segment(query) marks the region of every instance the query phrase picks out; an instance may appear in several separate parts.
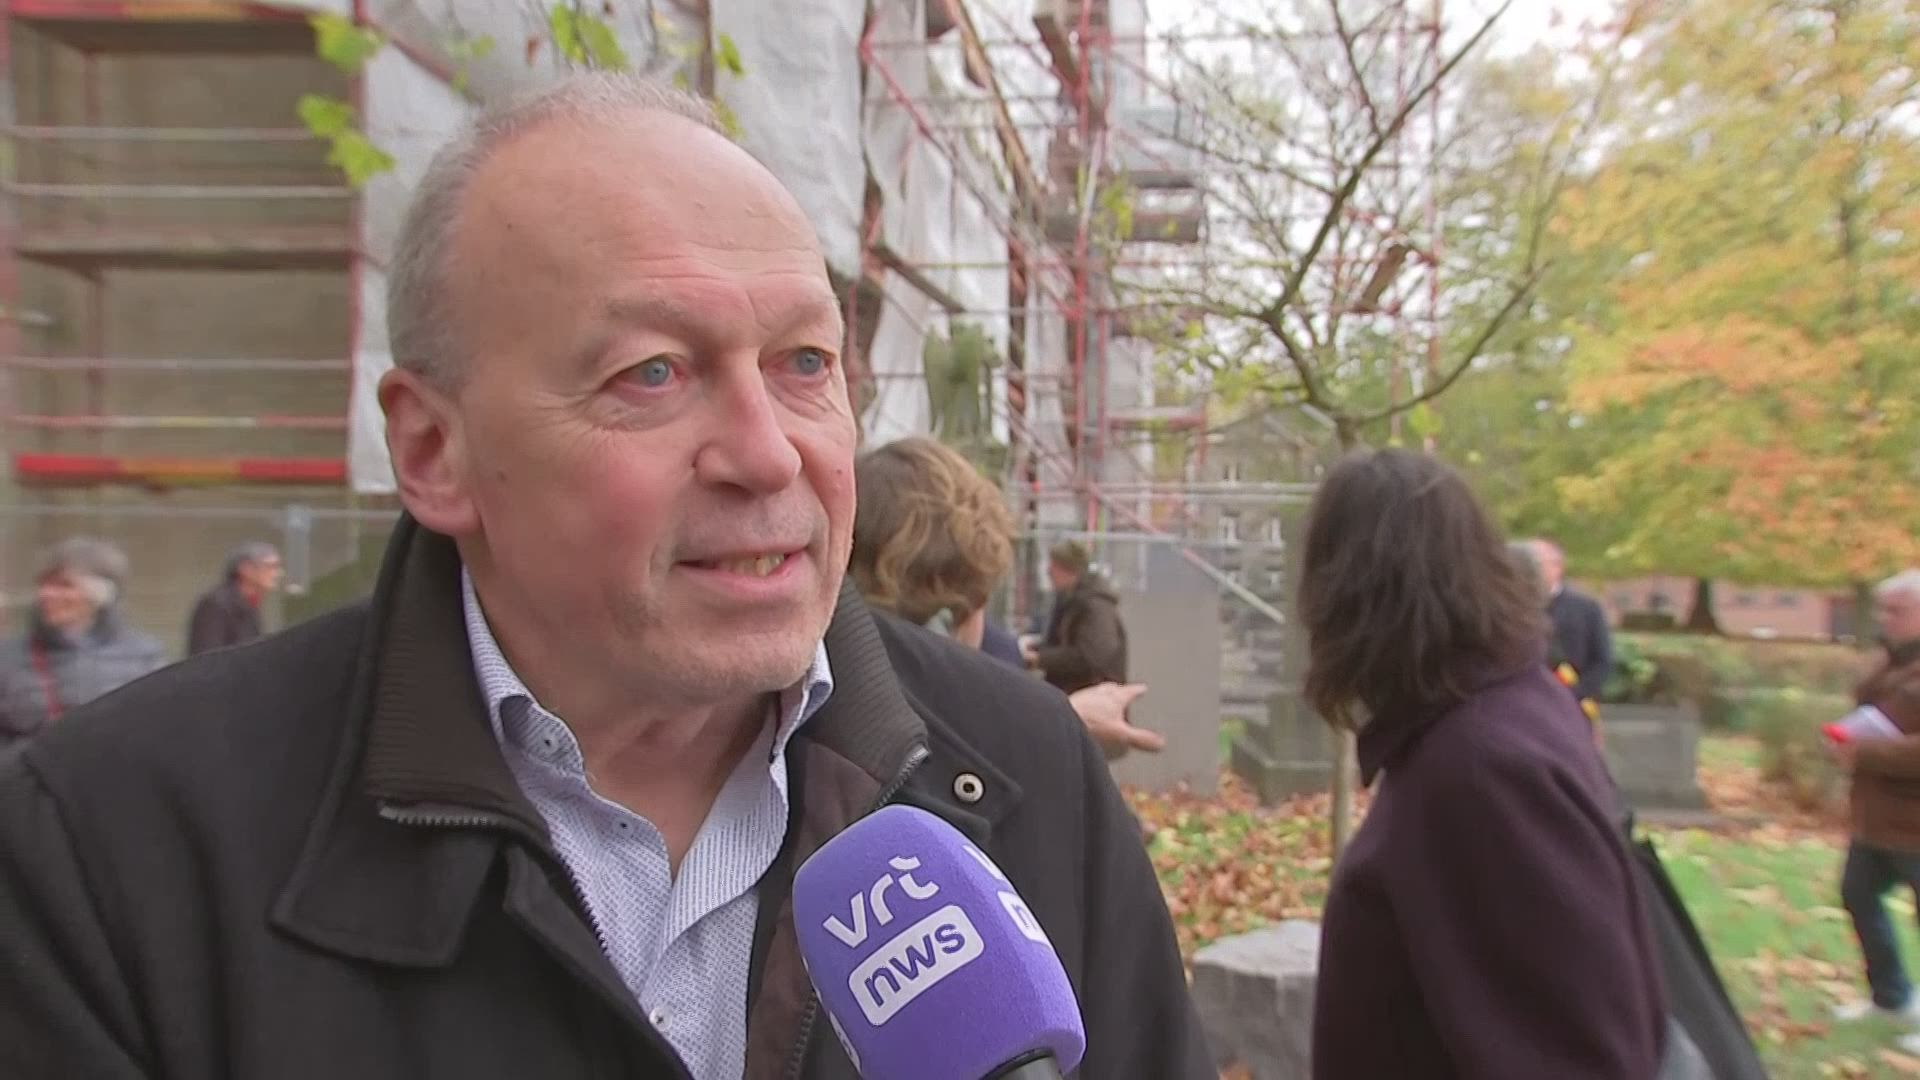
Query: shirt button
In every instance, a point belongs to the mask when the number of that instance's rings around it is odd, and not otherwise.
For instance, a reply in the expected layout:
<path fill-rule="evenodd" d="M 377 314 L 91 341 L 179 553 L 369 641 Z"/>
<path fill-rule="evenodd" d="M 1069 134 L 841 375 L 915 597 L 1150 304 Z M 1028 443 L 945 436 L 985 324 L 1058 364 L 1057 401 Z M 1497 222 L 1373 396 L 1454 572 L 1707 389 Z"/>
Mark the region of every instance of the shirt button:
<path fill-rule="evenodd" d="M 667 1016 L 665 1011 L 660 1008 L 655 1008 L 650 1013 L 649 1018 L 652 1024 L 657 1028 L 664 1027 L 667 1022 Z"/>

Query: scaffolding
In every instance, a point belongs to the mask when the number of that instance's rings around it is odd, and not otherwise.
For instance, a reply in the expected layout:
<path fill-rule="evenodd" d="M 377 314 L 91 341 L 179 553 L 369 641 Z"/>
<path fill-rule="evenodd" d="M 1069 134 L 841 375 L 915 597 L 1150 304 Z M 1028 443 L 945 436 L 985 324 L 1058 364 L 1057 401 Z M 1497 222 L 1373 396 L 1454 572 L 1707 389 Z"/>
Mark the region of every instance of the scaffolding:
<path fill-rule="evenodd" d="M 287 505 L 310 506 L 325 516 L 350 504 L 344 446 L 352 372 L 347 348 L 358 319 L 358 199 L 325 159 L 327 146 L 293 123 L 301 94 L 356 98 L 358 81 L 319 61 L 306 15 L 261 3 L 8 0 L 0 5 L 1 120 L 12 149 L 0 238 L 0 410 L 15 493 L 5 509 L 5 589 L 17 599 L 35 549 L 76 530 L 106 533 L 130 551 L 139 583 L 128 591 L 135 619 L 169 636 L 196 591 L 213 583 L 227 544 L 250 538 L 280 539 Z"/>
<path fill-rule="evenodd" d="M 948 317 L 1006 317 L 1007 371 L 994 399 L 1009 445 L 1007 482 L 1030 546 L 1012 606 L 1028 611 L 1044 538 L 1156 536 L 1190 540 L 1179 550 L 1223 590 L 1275 622 L 1282 588 L 1249 588 L 1220 543 L 1222 522 L 1250 499 L 1272 507 L 1298 498 L 1219 482 L 1206 457 L 1216 440 L 1204 383 L 1166 400 L 1148 327 L 1183 313 L 1141 308 L 1126 296 L 1125 279 L 1145 274 L 1184 274 L 1201 285 L 1229 274 L 1276 274 L 1276 267 L 1236 256 L 1231 237 L 1214 236 L 1222 217 L 1211 201 L 1209 113 L 1166 67 L 1170 54 L 1195 47 L 1215 53 L 1273 46 L 1269 35 L 1244 27 L 1198 32 L 1150 32 L 1142 0 L 1043 0 L 1028 7 L 985 0 L 930 0 L 924 34 L 862 40 L 861 63 L 912 121 L 913 133 L 965 175 L 965 162 L 991 140 L 1009 203 L 993 223 L 1004 241 L 1009 300 L 982 313 L 955 302 L 941 274 L 983 269 L 984 264 L 907 259 L 868 240 L 866 273 L 906 280 Z M 1394 373 L 1394 394 L 1415 393 L 1438 359 L 1440 243 L 1433 188 L 1442 112 L 1437 93 L 1398 139 L 1346 215 L 1371 237 L 1328 256 L 1336 296 L 1355 296 L 1346 314 L 1385 327 L 1406 354 L 1427 360 Z M 1441 62 L 1442 24 L 1438 0 L 1422 12 L 1412 2 L 1386 5 L 1361 32 L 1391 56 L 1391 102 L 1397 110 Z M 915 90 L 909 75 L 942 50 L 957 54 L 973 94 Z M 1125 214 L 1103 213 L 1102 200 L 1117 190 L 1128 198 Z M 911 382 L 920 374 L 905 364 L 870 376 Z"/>
<path fill-rule="evenodd" d="M 353 192 L 323 160 L 324 149 L 303 127 L 175 126 L 127 121 L 165 114 L 169 101 L 153 102 L 156 75 L 134 84 L 135 71 L 186 70 L 195 59 L 217 54 L 228 72 L 247 61 L 313 59 L 312 31 L 298 16 L 256 4 L 155 5 L 14 0 L 6 5 L 7 77 L 13 93 L 15 170 L 3 187 L 12 209 L 7 240 L 11 348 L 6 350 L 14 476 L 25 485 L 133 482 L 157 486 L 225 477 L 250 483 L 338 484 L 343 481 L 344 381 L 350 372 L 338 329 L 317 327 L 286 342 L 311 355 L 260 357 L 238 356 L 226 342 L 235 307 L 221 297 L 311 285 L 312 275 L 351 275 Z M 202 334 L 173 329 L 140 309 L 161 299 L 202 309 Z M 177 91 L 180 114 L 233 115 L 233 102 L 198 100 L 185 88 Z M 160 337 L 176 348 L 204 344 L 205 355 L 152 356 Z M 312 354 L 325 336 L 337 339 L 330 358 Z M 343 89 L 316 77 L 314 90 Z"/>
<path fill-rule="evenodd" d="M 464 91 L 453 93 L 444 43 L 455 32 L 513 40 L 532 24 L 519 0 L 465 0 L 444 10 L 410 0 L 291 0 L 275 5 L 211 0 L 0 0 L 0 46 L 16 165 L 7 182 L 0 353 L 13 483 L 36 488 L 37 505 L 155 506 L 235 520 L 260 508 L 390 506 L 391 481 L 370 384 L 390 361 L 379 306 L 390 229 L 408 190 L 393 174 L 351 193 L 304 129 L 286 127 L 299 91 L 348 98 L 408 176 L 478 101 L 524 88 L 564 68 L 553 52 L 505 48 L 463 67 Z M 1220 523 L 1263 494 L 1229 480 L 1205 383 L 1166 384 L 1151 330 L 1185 314 L 1133 299 L 1128 284 L 1144 275 L 1184 275 L 1200 284 L 1274 272 L 1222 234 L 1209 102 L 1196 99 L 1171 62 L 1187 53 L 1273 47 L 1246 27 L 1149 29 L 1144 0 L 825 0 L 777 33 L 753 29 L 769 4 L 614 5 L 620 45 L 650 71 L 679 66 L 744 119 L 750 147 L 793 187 L 816 223 L 848 311 L 850 380 L 869 440 L 934 430 L 922 349 L 929 338 L 977 323 L 998 350 L 986 407 L 1023 532 L 1034 538 L 1156 536 L 1225 592 L 1275 619 L 1274 593 L 1239 580 Z M 1391 326 L 1409 352 L 1438 349 L 1438 223 L 1405 214 L 1429 176 L 1442 113 L 1436 97 L 1349 214 L 1377 234 L 1365 248 L 1330 254 L 1330 273 L 1366 285 L 1354 310 Z M 115 65 L 183 63 L 217 56 L 222 105 L 166 111 L 168 95 L 131 101 Z M 1440 13 L 1400 0 L 1366 31 L 1394 48 L 1401 94 L 1439 63 Z M 357 75 L 344 75 L 317 61 L 306 15 L 323 10 L 381 29 L 393 47 Z M 669 34 L 710 43 L 729 32 L 749 59 L 745 79 L 716 75 L 710 53 L 673 62 Z M 1014 606 L 1026 612 L 1039 570 L 1029 549 Z M 310 329 L 292 338 L 258 325 L 273 311 Z M 170 313 L 213 296 L 224 306 L 198 320 Z"/>

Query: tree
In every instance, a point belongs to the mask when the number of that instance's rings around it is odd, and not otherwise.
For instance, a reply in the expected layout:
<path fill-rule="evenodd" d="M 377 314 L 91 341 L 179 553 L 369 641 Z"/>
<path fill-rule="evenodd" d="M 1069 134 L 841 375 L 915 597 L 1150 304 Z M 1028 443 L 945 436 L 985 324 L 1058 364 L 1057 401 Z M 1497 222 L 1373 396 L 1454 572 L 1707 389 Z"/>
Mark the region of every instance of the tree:
<path fill-rule="evenodd" d="M 1158 313 L 1157 338 L 1179 362 L 1227 394 L 1266 403 L 1306 404 L 1328 417 L 1341 447 L 1399 438 L 1402 421 L 1416 438 L 1434 435 L 1433 401 L 1510 342 L 1548 265 L 1545 227 L 1577 153 L 1586 118 L 1570 98 L 1549 118 L 1545 140 L 1482 139 L 1460 142 L 1460 109 L 1437 98 L 1445 87 L 1464 86 L 1467 66 L 1508 5 L 1466 24 L 1425 33 L 1426 5 L 1400 0 L 1296 0 L 1231 29 L 1253 43 L 1251 54 L 1235 57 L 1201 44 L 1181 53 L 1181 91 L 1204 117 L 1204 133 L 1188 144 L 1203 159 L 1210 209 L 1207 257 L 1197 264 L 1117 274 L 1116 291 L 1135 309 Z M 1346 841 L 1350 820 L 1352 739 L 1345 736 L 1334 778 L 1333 832 L 1336 850 Z M 1468 178 L 1489 168 L 1524 180 L 1524 196 L 1495 198 Z"/>
<path fill-rule="evenodd" d="M 1622 525 L 1609 553 L 1615 566 L 1769 582 L 1858 583 L 1920 559 L 1920 432 L 1914 406 L 1920 391 L 1920 197 L 1920 13 L 1902 0 L 1701 0 L 1658 8 L 1632 35 L 1631 102 L 1602 167 L 1567 200 L 1560 221 L 1576 251 L 1612 253 L 1619 265 L 1604 316 L 1582 321 L 1569 363 L 1569 404 L 1610 439 L 1595 470 L 1562 478 L 1558 490 L 1579 512 Z"/>

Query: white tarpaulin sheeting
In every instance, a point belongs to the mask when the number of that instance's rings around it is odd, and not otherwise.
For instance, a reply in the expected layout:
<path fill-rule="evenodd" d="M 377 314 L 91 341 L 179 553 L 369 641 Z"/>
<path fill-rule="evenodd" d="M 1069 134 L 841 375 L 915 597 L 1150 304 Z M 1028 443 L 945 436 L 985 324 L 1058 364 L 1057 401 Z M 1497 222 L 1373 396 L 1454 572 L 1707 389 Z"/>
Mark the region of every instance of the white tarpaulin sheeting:
<path fill-rule="evenodd" d="M 881 197 L 880 241 L 905 258 L 924 245 L 925 221 L 915 217 L 914 182 L 928 148 L 910 110 L 898 99 L 900 94 L 923 99 L 928 92 L 925 50 L 891 50 L 882 57 L 888 73 L 870 72 L 866 82 L 862 129 L 864 162 Z M 867 358 L 876 392 L 862 420 L 868 443 L 877 445 L 897 438 L 931 431 L 931 410 L 924 378 L 923 348 L 934 306 L 931 300 L 898 274 L 886 270 L 882 278 L 882 305 Z M 924 6 L 909 0 L 874 0 L 870 15 L 875 39 L 887 42 L 924 40 Z"/>
<path fill-rule="evenodd" d="M 995 345 L 996 353 L 1004 362 L 1009 352 L 1010 321 L 1008 317 L 1009 291 L 1008 243 L 1005 234 L 1010 196 L 977 160 L 965 159 L 961 175 L 972 177 L 972 182 L 953 186 L 949 256 L 954 265 L 943 272 L 934 272 L 931 276 L 968 310 L 953 319 L 970 321 L 984 330 Z M 1007 412 L 1006 366 L 1003 362 L 992 374 L 991 431 L 994 438 L 1005 443 L 1010 437 Z"/>
<path fill-rule="evenodd" d="M 1032 274 L 1027 303 L 1026 370 L 1028 374 L 1027 425 L 1041 485 L 1062 487 L 1074 481 L 1071 455 L 1067 453 L 1066 432 L 1072 418 L 1063 391 L 1070 366 L 1067 326 L 1060 297 L 1071 284 L 1059 271 L 1038 269 Z M 1077 516 L 1071 503 L 1060 500 L 1043 500 L 1040 505 L 1041 526 L 1072 527 Z"/>
<path fill-rule="evenodd" d="M 358 315 L 353 352 L 353 394 L 349 409 L 348 467 L 350 484 L 359 493 L 391 493 L 395 487 L 384 439 L 384 422 L 375 395 L 378 380 L 393 364 L 386 328 L 385 267 L 406 202 L 437 147 L 463 123 L 472 106 L 448 85 L 397 50 L 385 49 L 376 55 L 363 73 L 368 138 L 395 158 L 395 169 L 371 180 L 363 191 L 360 219 L 362 252 L 358 289 Z"/>
<path fill-rule="evenodd" d="M 731 109 L 740 126 L 741 143 L 785 183 L 814 224 L 829 266 L 852 278 L 860 268 L 860 231 L 866 178 L 861 152 L 861 76 L 857 48 L 866 13 L 866 0 L 816 0 L 784 6 L 777 19 L 763 0 L 708 0 L 715 42 L 725 35 L 739 52 L 743 76 L 716 72 L 716 96 Z"/>

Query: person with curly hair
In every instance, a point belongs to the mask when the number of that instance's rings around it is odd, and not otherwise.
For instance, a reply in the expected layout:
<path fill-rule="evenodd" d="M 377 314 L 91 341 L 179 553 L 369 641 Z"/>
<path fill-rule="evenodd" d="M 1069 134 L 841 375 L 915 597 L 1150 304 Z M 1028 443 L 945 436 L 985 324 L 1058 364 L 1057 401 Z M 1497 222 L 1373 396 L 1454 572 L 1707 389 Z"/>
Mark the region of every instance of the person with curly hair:
<path fill-rule="evenodd" d="M 946 635 L 969 647 L 982 648 L 998 629 L 985 614 L 989 598 L 1012 566 L 1014 521 L 998 488 L 957 452 L 928 437 L 909 437 L 886 444 L 865 454 L 856 465 L 857 505 L 849 573 L 869 605 Z M 1127 722 L 1126 708 L 1147 689 L 1142 684 L 1101 681 L 1077 690 L 1068 697 L 1089 731 L 1111 758 L 1132 750 L 1158 751 L 1165 746 L 1163 737 Z M 1001 658 L 1018 665 L 1017 655 Z"/>

